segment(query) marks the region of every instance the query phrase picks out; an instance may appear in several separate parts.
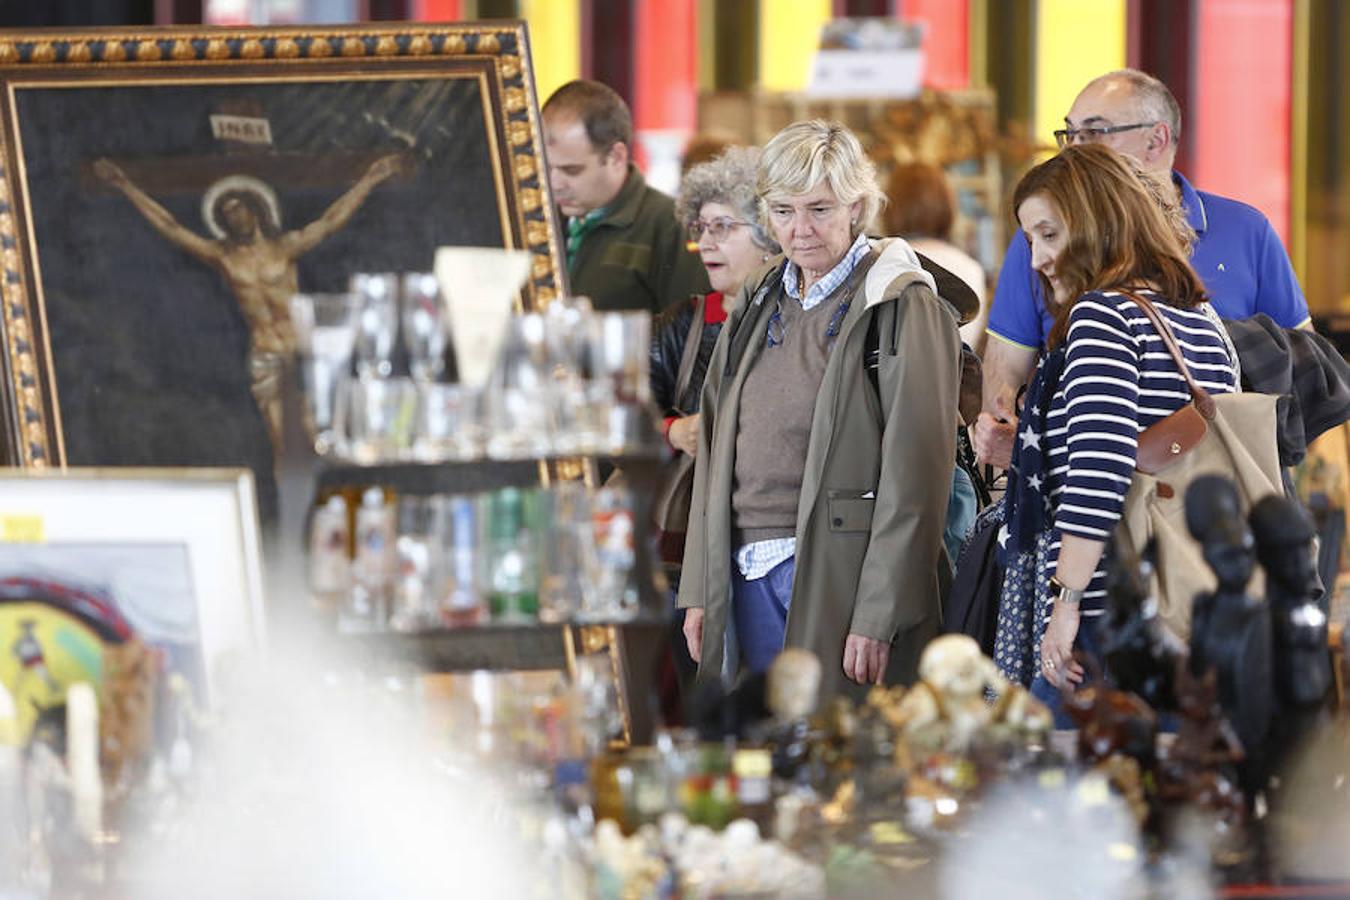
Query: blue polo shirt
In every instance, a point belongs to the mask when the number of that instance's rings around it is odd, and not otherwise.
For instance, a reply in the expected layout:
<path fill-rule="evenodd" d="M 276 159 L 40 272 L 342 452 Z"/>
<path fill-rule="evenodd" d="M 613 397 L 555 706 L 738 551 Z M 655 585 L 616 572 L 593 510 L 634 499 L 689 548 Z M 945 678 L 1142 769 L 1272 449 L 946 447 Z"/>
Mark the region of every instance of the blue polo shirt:
<path fill-rule="evenodd" d="M 1309 321 L 1308 307 L 1283 246 L 1266 217 L 1257 209 L 1239 201 L 1195 190 L 1180 173 L 1171 173 L 1180 190 L 1184 211 L 1197 236 L 1190 260 L 1208 291 L 1214 308 L 1222 318 L 1243 319 L 1263 311 L 1282 327 L 1297 327 Z M 1046 309 L 1039 278 L 1031 267 L 1029 243 L 1019 231 L 1011 241 L 999 275 L 987 330 L 998 337 L 1031 350 L 1043 346 L 1053 324 L 1053 314 Z"/>

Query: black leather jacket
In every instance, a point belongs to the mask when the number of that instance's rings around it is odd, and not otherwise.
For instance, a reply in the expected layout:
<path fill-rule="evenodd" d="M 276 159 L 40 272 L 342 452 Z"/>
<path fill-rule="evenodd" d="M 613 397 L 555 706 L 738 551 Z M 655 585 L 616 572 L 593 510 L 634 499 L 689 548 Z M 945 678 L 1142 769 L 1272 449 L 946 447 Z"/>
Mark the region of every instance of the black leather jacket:
<path fill-rule="evenodd" d="M 672 304 L 661 312 L 654 325 L 650 364 L 650 379 L 653 398 L 665 417 L 691 415 L 698 412 L 700 396 L 709 361 L 723 323 L 704 324 L 701 333 L 701 342 L 688 387 L 683 397 L 675 397 L 677 377 L 682 356 L 698 305 L 698 297 L 694 296 Z M 720 296 L 708 295 L 708 302 L 720 302 Z"/>

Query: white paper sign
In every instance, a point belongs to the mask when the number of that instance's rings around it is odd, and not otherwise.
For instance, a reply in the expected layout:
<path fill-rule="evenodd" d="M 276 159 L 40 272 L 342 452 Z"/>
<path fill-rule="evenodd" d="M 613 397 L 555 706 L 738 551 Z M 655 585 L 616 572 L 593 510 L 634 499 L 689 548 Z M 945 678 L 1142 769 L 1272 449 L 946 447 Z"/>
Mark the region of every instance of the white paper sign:
<path fill-rule="evenodd" d="M 817 51 L 807 94 L 817 98 L 913 98 L 920 93 L 925 59 L 921 49 L 879 51 L 832 49 Z"/>

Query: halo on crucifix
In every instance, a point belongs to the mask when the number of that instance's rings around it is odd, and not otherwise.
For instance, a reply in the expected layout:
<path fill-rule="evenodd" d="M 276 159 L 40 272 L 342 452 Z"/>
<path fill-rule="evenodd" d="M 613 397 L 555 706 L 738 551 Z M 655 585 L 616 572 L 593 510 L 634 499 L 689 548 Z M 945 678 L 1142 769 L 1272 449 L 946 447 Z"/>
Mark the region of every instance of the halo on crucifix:
<path fill-rule="evenodd" d="M 217 205 L 223 197 L 232 192 L 248 193 L 257 197 L 262 207 L 268 215 L 272 228 L 279 232 L 281 220 L 279 203 L 275 191 L 265 182 L 253 176 L 236 174 L 223 177 L 212 183 L 204 193 L 201 206 L 201 213 L 204 224 L 217 239 L 226 239 L 228 235 L 218 215 Z"/>

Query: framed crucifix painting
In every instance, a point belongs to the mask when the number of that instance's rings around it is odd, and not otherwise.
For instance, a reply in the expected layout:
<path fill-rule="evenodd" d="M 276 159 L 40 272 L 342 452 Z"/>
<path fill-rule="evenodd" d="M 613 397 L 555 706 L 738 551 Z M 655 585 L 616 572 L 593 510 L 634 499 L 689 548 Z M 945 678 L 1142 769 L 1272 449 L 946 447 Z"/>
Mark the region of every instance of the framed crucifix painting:
<path fill-rule="evenodd" d="M 32 468 L 75 466 L 247 466 L 255 472 L 264 519 L 278 447 L 281 363 L 295 347 L 287 303 L 292 293 L 343 291 L 353 273 L 429 271 L 438 246 L 527 248 L 534 260 L 522 303 L 543 304 L 562 287 L 561 245 L 544 172 L 540 126 L 523 23 L 493 23 L 242 30 L 185 29 L 0 33 L 0 261 L 3 266 L 3 449 L 8 463 Z"/>

